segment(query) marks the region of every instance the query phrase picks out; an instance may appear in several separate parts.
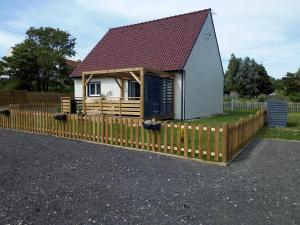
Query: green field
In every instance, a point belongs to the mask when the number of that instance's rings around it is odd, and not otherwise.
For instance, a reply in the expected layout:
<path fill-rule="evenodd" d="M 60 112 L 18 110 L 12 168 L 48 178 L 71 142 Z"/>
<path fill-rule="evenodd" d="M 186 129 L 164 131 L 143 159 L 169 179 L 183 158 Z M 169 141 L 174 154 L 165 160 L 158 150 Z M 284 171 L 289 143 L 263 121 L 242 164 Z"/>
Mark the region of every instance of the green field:
<path fill-rule="evenodd" d="M 241 118 L 245 118 L 250 116 L 251 114 L 255 114 L 255 112 L 253 111 L 226 111 L 228 112 L 224 112 L 224 114 L 216 115 L 198 119 L 192 120 L 186 120 L 185 122 L 189 123 L 190 124 L 197 124 L 213 126 L 220 127 L 224 125 L 226 123 L 233 123 L 237 121 Z"/>
<path fill-rule="evenodd" d="M 259 135 L 262 137 L 269 138 L 274 138 L 292 140 L 300 140 L 300 113 L 289 113 L 288 116 L 288 124 L 286 128 L 269 128 L 267 127 L 263 128 Z"/>

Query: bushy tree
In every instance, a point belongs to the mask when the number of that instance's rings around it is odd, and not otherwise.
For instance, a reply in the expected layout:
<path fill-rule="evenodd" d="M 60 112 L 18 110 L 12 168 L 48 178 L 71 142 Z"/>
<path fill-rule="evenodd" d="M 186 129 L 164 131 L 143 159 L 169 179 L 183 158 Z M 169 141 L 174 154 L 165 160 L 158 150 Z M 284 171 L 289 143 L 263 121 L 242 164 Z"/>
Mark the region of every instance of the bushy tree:
<path fill-rule="evenodd" d="M 297 79 L 299 79 L 300 81 L 300 68 L 299 68 L 295 75 Z"/>
<path fill-rule="evenodd" d="M 259 94 L 263 94 L 268 95 L 274 92 L 275 90 L 275 89 L 272 83 L 271 78 L 268 74 L 265 68 L 262 64 L 257 64 L 255 61 L 256 82 L 256 84 Z"/>
<path fill-rule="evenodd" d="M 249 58 L 250 57 L 246 57 L 241 64 L 237 74 L 235 78 L 235 83 L 237 84 L 237 88 L 240 95 L 247 97 L 252 97 L 260 94 L 259 93 L 257 82 L 258 78 L 256 71 L 255 62 L 254 60 Z"/>
<path fill-rule="evenodd" d="M 4 75 L 5 71 L 5 62 L 1 60 L 0 61 L 0 75 Z"/>
<path fill-rule="evenodd" d="M 298 83 L 298 79 L 296 74 L 288 72 L 282 79 L 282 90 L 283 90 L 285 95 L 290 95 L 294 93 L 300 93 L 300 84 Z"/>
<path fill-rule="evenodd" d="M 66 58 L 75 55 L 74 46 L 75 48 L 75 38 L 72 38 L 71 35 L 64 31 L 48 27 L 43 27 L 37 28 L 31 27 L 26 33 L 26 39 L 21 43 L 16 45 L 13 49 L 12 56 L 3 58 L 7 64 L 9 74 L 11 75 L 13 79 L 17 81 L 17 88 L 29 90 L 48 91 L 50 85 L 59 89 L 63 89 L 64 84 L 64 80 L 69 79 L 68 76 L 70 72 L 70 69 L 66 63 Z"/>
<path fill-rule="evenodd" d="M 225 84 L 224 84 L 226 92 L 234 91 L 238 91 L 241 96 L 248 97 L 253 97 L 262 94 L 268 95 L 274 91 L 274 87 L 270 77 L 267 72 L 265 68 L 262 64 L 258 64 L 255 60 L 248 57 L 244 59 L 236 58 L 233 53 L 229 62 L 228 68 L 225 74 Z"/>
<path fill-rule="evenodd" d="M 235 82 L 235 78 L 239 70 L 240 66 L 242 62 L 242 59 L 240 58 L 236 58 L 234 54 L 232 54 L 230 59 L 229 62 L 227 70 L 225 73 L 225 81 L 224 88 L 225 92 L 229 93 L 231 91 L 235 91 L 237 90 L 237 86 Z"/>

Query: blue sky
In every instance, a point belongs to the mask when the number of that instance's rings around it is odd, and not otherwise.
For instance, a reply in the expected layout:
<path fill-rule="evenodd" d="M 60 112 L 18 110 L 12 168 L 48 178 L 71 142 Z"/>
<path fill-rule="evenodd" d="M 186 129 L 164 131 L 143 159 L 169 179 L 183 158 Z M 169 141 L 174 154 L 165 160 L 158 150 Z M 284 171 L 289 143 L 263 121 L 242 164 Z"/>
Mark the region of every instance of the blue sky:
<path fill-rule="evenodd" d="M 211 8 L 215 12 L 214 19 L 217 34 L 224 68 L 226 69 L 231 52 L 240 57 L 248 56 L 264 64 L 269 74 L 277 78 L 285 75 L 287 71 L 294 72 L 300 67 L 300 0 L 228 0 L 224 1 L 218 0 L 150 0 L 146 1 L 136 0 L 58 0 L 47 1 L 43 0 L 0 0 L 0 56 L 4 56 L 9 48 L 24 39 L 26 30 L 31 26 L 49 26 L 65 30 L 75 37 L 77 43 L 76 48 L 77 54 L 75 59 L 83 59 L 96 44 L 110 27 L 115 27 L 174 15 L 207 8 Z"/>

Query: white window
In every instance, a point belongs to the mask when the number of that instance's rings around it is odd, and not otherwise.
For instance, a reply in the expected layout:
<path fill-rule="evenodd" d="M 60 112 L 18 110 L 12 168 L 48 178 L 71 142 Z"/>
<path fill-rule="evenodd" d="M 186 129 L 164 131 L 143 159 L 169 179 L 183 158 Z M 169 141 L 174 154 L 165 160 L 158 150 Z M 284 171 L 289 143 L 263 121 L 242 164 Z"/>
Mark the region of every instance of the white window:
<path fill-rule="evenodd" d="M 89 96 L 100 96 L 101 92 L 101 86 L 100 81 L 98 82 L 90 82 L 89 85 L 89 92 L 88 90 Z"/>

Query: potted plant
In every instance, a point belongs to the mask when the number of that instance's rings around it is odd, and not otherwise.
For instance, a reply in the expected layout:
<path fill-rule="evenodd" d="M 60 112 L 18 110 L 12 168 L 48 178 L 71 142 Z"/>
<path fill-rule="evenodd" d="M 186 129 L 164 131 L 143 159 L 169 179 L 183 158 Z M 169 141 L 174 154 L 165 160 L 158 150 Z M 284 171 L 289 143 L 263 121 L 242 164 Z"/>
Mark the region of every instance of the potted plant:
<path fill-rule="evenodd" d="M 161 122 L 157 121 L 157 122 L 153 120 L 147 120 L 143 122 L 143 125 L 144 129 L 155 130 L 157 131 L 161 129 Z"/>
<path fill-rule="evenodd" d="M 57 120 L 62 121 L 66 121 L 67 119 L 67 115 L 63 113 L 57 113 L 55 114 L 54 115 L 54 119 Z"/>
<path fill-rule="evenodd" d="M 9 115 L 10 117 L 10 111 L 6 109 L 2 110 L 0 110 L 0 114 L 8 117 Z"/>

